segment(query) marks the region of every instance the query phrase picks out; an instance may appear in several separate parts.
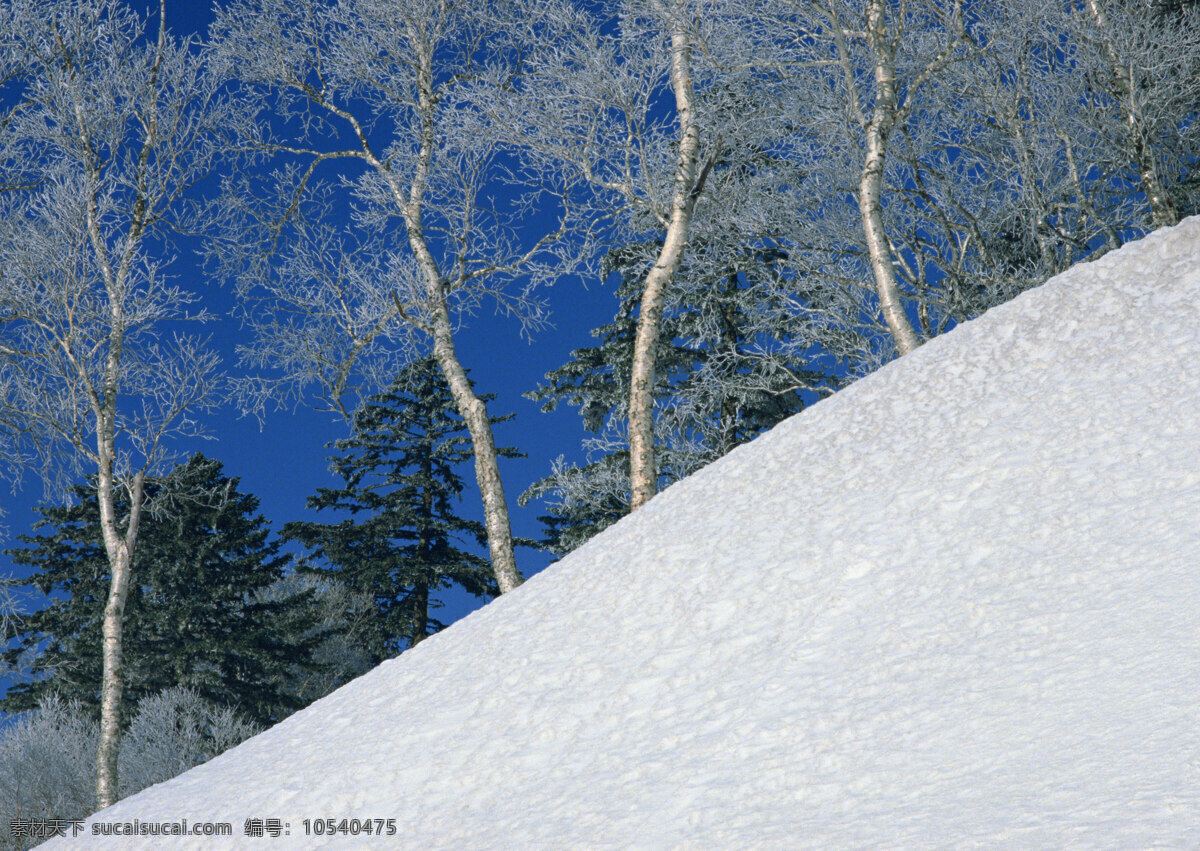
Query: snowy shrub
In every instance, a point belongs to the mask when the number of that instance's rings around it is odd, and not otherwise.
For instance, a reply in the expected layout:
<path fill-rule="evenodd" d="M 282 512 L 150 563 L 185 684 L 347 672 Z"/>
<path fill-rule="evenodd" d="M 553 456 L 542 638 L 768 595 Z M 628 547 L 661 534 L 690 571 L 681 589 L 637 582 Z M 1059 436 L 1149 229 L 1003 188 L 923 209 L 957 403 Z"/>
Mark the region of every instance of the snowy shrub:
<path fill-rule="evenodd" d="M 232 709 L 209 703 L 187 688 L 175 687 L 139 702 L 136 714 L 121 743 L 119 770 L 121 797 L 125 797 L 150 786 L 172 778 L 192 767 L 208 760 L 258 732 L 254 726 L 239 718 Z"/>
<path fill-rule="evenodd" d="M 96 810 L 93 785 L 98 725 L 79 704 L 50 696 L 35 710 L 18 716 L 0 735 L 0 849 L 21 849 L 31 847 L 42 840 L 13 837 L 10 825 L 13 819 L 83 818 Z M 188 689 L 176 687 L 140 701 L 129 728 L 122 739 L 119 768 L 121 798 L 150 786 L 171 778 L 252 736 L 258 731 L 229 708 L 210 704 Z"/>
<path fill-rule="evenodd" d="M 12 819 L 46 818 L 82 818 L 94 810 L 93 779 L 92 774 L 98 733 L 97 724 L 88 718 L 77 703 L 67 703 L 52 695 L 44 701 L 38 710 L 17 716 L 0 738 L 0 830 L 4 848 L 30 847 L 12 840 L 9 826 Z"/>

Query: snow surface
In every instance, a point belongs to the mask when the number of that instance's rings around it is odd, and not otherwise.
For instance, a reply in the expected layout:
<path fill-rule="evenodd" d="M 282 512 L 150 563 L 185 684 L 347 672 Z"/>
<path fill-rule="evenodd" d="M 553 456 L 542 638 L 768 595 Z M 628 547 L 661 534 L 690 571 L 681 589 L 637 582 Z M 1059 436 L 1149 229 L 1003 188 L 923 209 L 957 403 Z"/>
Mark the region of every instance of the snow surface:
<path fill-rule="evenodd" d="M 223 756 L 113 806 L 88 822 L 221 821 L 233 823 L 234 840 L 144 838 L 137 847 L 420 848 L 1172 847 L 1200 845 L 1200 221 L 1194 218 L 1064 274 L 869 376 L 689 478 L 520 588 Z M 305 818 L 395 818 L 396 837 L 305 836 Z M 282 818 L 291 836 L 255 840 L 242 835 L 245 818 Z M 86 847 L 134 847 L 134 840 L 89 838 Z"/>

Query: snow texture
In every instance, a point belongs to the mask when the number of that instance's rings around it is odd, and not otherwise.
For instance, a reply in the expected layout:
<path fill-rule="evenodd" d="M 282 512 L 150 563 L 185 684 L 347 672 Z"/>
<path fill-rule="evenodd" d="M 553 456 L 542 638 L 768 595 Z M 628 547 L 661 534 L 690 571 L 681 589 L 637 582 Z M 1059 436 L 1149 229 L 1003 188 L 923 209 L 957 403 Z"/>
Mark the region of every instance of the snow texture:
<path fill-rule="evenodd" d="M 225 821 L 233 824 L 234 840 L 88 839 L 89 847 L 705 848 L 1004 847 L 1199 847 L 1200 832 L 1200 219 L 1192 219 L 1066 273 L 882 369 L 685 480 L 522 587 L 223 756 L 106 809 L 91 821 Z M 395 818 L 396 837 L 305 836 L 305 818 Z M 243 837 L 246 818 L 281 818 L 291 829 L 287 839 Z"/>

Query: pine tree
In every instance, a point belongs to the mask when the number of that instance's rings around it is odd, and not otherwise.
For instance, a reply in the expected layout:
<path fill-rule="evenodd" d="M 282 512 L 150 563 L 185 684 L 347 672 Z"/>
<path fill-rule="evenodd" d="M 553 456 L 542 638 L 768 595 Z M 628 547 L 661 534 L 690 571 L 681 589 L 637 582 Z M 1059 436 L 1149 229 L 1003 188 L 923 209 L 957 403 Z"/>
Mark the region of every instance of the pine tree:
<path fill-rule="evenodd" d="M 759 286 L 785 256 L 778 249 L 762 248 L 729 259 L 721 276 L 702 275 L 684 266 L 676 300 L 663 312 L 656 356 L 655 453 L 660 491 L 801 410 L 816 393 L 829 392 L 838 385 L 833 364 L 810 352 L 796 353 L 780 343 L 798 335 L 800 319 L 773 302 L 775 290 Z M 543 545 L 556 552 L 568 552 L 629 513 L 629 456 L 621 426 L 625 420 L 637 310 L 645 264 L 654 253 L 636 244 L 609 252 L 601 272 L 620 277 L 616 295 L 621 305 L 613 321 L 592 331 L 600 344 L 572 351 L 570 361 L 546 374 L 546 383 L 526 395 L 551 412 L 562 402 L 578 407 L 589 438 L 584 443 L 589 458 L 582 467 L 556 463 L 551 475 L 533 484 L 521 497 L 521 503 L 551 495 L 551 513 L 541 518 L 548 532 Z"/>
<path fill-rule="evenodd" d="M 274 601 L 261 597 L 281 577 L 289 561 L 258 510 L 258 499 L 238 491 L 239 479 L 224 475 L 222 464 L 198 453 L 164 477 L 146 481 L 147 512 L 143 516 L 124 621 L 127 686 L 123 700 L 123 718 L 139 700 L 175 686 L 188 687 L 208 701 L 231 707 L 258 724 L 271 724 L 303 704 L 280 686 L 295 668 L 309 666 L 308 657 L 323 636 L 313 633 L 310 599 L 302 595 Z M 42 697 L 53 692 L 98 713 L 101 669 L 100 628 L 108 581 L 108 562 L 101 542 L 94 484 L 76 487 L 73 504 L 40 507 L 42 534 L 20 537 L 27 546 L 6 551 L 17 565 L 35 569 L 31 579 L 5 579 L 7 586 L 32 586 L 51 599 L 48 606 L 23 618 L 2 656 L 8 663 L 32 654 L 31 680 L 13 685 L 0 703 L 0 709 L 13 713 L 36 708 Z"/>
<path fill-rule="evenodd" d="M 403 369 L 387 392 L 371 397 L 353 419 L 353 435 L 332 445 L 341 453 L 332 459 L 332 468 L 345 484 L 337 488 L 322 488 L 306 502 L 315 511 L 349 511 L 350 517 L 336 523 L 292 522 L 284 526 L 284 534 L 311 549 L 313 558 L 328 566 L 309 565 L 303 569 L 332 579 L 374 600 L 376 610 L 367 627 L 367 651 L 377 662 L 390 657 L 446 626 L 430 614 L 440 606 L 438 591 L 457 585 L 477 596 L 494 596 L 497 590 L 488 559 L 460 547 L 467 542 L 482 544 L 486 532 L 481 524 L 454 514 L 464 486 L 457 469 L 471 459 L 471 441 L 434 359 L 425 358 Z M 517 454 L 510 449 L 497 449 L 501 457 Z"/>

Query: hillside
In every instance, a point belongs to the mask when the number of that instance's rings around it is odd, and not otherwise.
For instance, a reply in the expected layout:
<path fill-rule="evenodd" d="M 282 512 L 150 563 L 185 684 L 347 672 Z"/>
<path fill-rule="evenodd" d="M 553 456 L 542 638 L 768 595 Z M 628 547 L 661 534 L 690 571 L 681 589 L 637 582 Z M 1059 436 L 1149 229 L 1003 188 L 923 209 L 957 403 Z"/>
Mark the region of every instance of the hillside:
<path fill-rule="evenodd" d="M 569 847 L 1127 847 L 1200 846 L 1200 219 L 1192 219 L 1067 273 L 891 364 L 684 481 L 517 590 L 214 761 L 106 809 L 93 822 L 216 821 L 233 825 L 228 847 L 564 848 Z M 304 819 L 396 819 L 393 838 L 305 835 Z M 210 837 L 91 840 L 89 847 L 224 847 Z M 253 840 L 242 834 L 246 818 L 282 819 L 289 838 Z"/>

